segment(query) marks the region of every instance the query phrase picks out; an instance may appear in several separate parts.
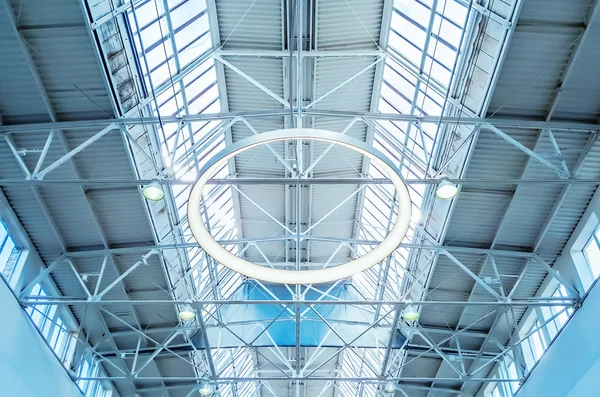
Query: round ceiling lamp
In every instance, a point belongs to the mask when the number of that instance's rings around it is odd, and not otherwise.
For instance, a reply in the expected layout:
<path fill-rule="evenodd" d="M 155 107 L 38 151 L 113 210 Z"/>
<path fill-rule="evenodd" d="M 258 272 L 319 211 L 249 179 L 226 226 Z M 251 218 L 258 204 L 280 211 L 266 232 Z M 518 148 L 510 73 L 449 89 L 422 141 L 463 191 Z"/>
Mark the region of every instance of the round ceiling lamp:
<path fill-rule="evenodd" d="M 449 181 L 449 179 L 446 175 L 442 175 L 439 179 L 440 181 L 436 189 L 436 195 L 439 199 L 444 200 L 449 200 L 453 198 L 457 195 L 459 191 L 459 186 Z"/>
<path fill-rule="evenodd" d="M 406 306 L 406 308 L 404 309 L 402 317 L 407 321 L 415 321 L 419 319 L 420 315 L 417 307 L 411 304 L 411 305 Z"/>
<path fill-rule="evenodd" d="M 200 176 L 192 188 L 189 198 L 187 209 L 189 226 L 198 244 L 214 259 L 221 264 L 250 278 L 270 282 L 288 284 L 315 284 L 332 282 L 350 277 L 379 263 L 392 253 L 404 238 L 409 227 L 411 216 L 411 201 L 407 187 L 397 167 L 384 155 L 364 142 L 335 132 L 317 129 L 282 129 L 259 134 L 239 141 L 227 147 L 208 161 L 200 171 Z M 275 269 L 254 264 L 229 252 L 214 239 L 203 222 L 200 209 L 204 188 L 211 177 L 227 163 L 232 157 L 255 147 L 273 142 L 296 139 L 312 140 L 336 144 L 360 153 L 369 158 L 371 162 L 390 179 L 396 191 L 400 210 L 395 223 L 386 238 L 377 246 L 363 256 L 339 266 L 315 270 L 293 270 Z"/>
<path fill-rule="evenodd" d="M 183 305 L 183 306 L 179 312 L 179 316 L 182 320 L 186 321 L 190 321 L 194 319 L 196 314 L 195 311 L 191 305 L 191 304 L 187 303 Z"/>
<path fill-rule="evenodd" d="M 389 381 L 385 384 L 384 389 L 384 393 L 389 394 L 393 394 L 396 392 L 396 388 L 395 384 L 391 381 Z"/>
<path fill-rule="evenodd" d="M 204 383 L 201 383 L 199 388 L 198 390 L 200 394 L 205 395 L 209 395 L 213 393 L 214 389 L 213 385 L 207 382 L 202 382 Z"/>
<path fill-rule="evenodd" d="M 161 185 L 157 182 L 153 182 L 148 185 L 144 186 L 142 190 L 143 195 L 147 200 L 154 201 L 159 201 L 163 199 L 164 197 L 164 192 Z"/>

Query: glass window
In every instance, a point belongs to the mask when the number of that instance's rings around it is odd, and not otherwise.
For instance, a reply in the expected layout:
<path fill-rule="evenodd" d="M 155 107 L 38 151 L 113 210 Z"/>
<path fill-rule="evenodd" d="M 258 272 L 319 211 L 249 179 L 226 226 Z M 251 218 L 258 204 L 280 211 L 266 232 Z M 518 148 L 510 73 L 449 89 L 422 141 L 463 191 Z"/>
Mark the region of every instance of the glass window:
<path fill-rule="evenodd" d="M 507 366 L 506 364 L 507 374 L 507 378 L 512 379 L 516 379 L 519 377 L 518 376 L 515 363 L 509 358 L 505 359 L 510 361 Z M 513 395 L 516 390 L 517 390 L 519 386 L 519 382 L 507 382 L 507 388 L 511 390 L 511 395 Z"/>
<path fill-rule="evenodd" d="M 591 237 L 584 249 L 584 253 L 591 273 L 594 279 L 598 278 L 600 274 L 600 228 L 598 228 Z"/>
<path fill-rule="evenodd" d="M 72 356 L 76 341 L 75 337 L 73 337 L 65 325 L 63 320 L 57 312 L 59 307 L 55 305 L 49 306 L 37 305 L 28 307 L 26 311 L 49 345 L 64 365 L 68 365 Z M 31 296 L 37 296 L 42 297 L 47 295 L 46 292 L 39 283 L 31 290 Z"/>
<path fill-rule="evenodd" d="M 545 309 L 544 307 L 542 311 L 546 320 L 554 317 L 554 319 L 548 323 L 548 332 L 551 339 L 554 339 L 558 332 L 566 323 L 570 317 L 573 313 L 573 309 L 562 306 L 552 306 Z M 556 298 L 563 297 L 568 297 L 567 291 L 563 285 L 559 285 L 555 291 L 552 296 Z"/>
<path fill-rule="evenodd" d="M 524 352 L 530 360 L 528 360 L 528 366 L 530 370 L 535 363 L 542 357 L 547 348 L 547 342 L 542 330 L 541 325 L 539 320 L 536 320 L 527 333 L 527 335 L 531 335 L 527 339 L 527 341 L 523 343 Z"/>
<path fill-rule="evenodd" d="M 22 250 L 19 248 L 10 234 L 6 224 L 0 219 L 0 268 L 3 277 L 8 281 L 14 270 L 21 252 Z"/>
<path fill-rule="evenodd" d="M 76 382 L 86 397 L 108 397 L 112 396 L 112 389 L 100 381 L 89 379 L 92 378 L 106 376 L 100 364 L 94 357 L 87 356 L 82 359 L 77 372 L 79 378 L 89 378 L 87 379 L 80 379 Z"/>
<path fill-rule="evenodd" d="M 417 115 L 441 116 L 451 77 L 451 70 L 462 49 L 457 48 L 466 25 L 467 8 L 457 3 L 432 9 L 432 2 L 417 0 L 403 0 L 394 2 L 387 50 L 390 56 L 386 59 L 378 108 L 379 112 Z M 428 126 L 378 120 L 373 128 L 373 146 L 385 152 L 388 157 L 396 160 L 403 176 L 410 178 L 424 178 L 428 166 L 437 128 L 432 132 Z M 358 238 L 366 240 L 381 240 L 386 234 L 390 223 L 397 215 L 397 210 L 393 205 L 393 191 L 389 198 L 381 186 L 365 189 L 363 207 L 358 224 Z M 378 265 L 352 278 L 354 285 L 363 296 L 370 296 L 377 289 Z M 404 256 L 395 254 L 387 281 L 393 283 L 386 291 L 399 290 L 408 254 Z M 412 187 L 413 216 L 410 229 L 406 238 L 410 239 L 421 217 L 420 208 L 423 199 L 424 187 Z M 373 248 L 359 245 L 354 248 L 361 255 Z M 378 170 L 371 166 L 368 172 L 370 177 L 377 177 Z"/>

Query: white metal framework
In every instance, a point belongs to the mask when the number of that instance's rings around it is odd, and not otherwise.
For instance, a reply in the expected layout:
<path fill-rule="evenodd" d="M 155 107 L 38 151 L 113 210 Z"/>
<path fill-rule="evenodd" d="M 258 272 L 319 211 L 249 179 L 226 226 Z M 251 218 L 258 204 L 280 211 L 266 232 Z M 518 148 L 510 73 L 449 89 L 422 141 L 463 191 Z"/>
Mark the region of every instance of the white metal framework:
<path fill-rule="evenodd" d="M 17 213 L 23 190 L 48 224 L 59 251 L 48 251 L 22 210 L 19 215 L 46 263 L 46 268 L 25 281 L 16 292 L 27 311 L 58 319 L 49 335 L 72 340 L 52 345 L 77 346 L 67 365 L 88 396 L 113 389 L 113 396 L 191 396 L 206 380 L 222 397 L 279 396 L 381 396 L 385 382 L 393 382 L 399 396 L 511 396 L 581 302 L 582 291 L 553 265 L 600 182 L 594 163 L 598 154 L 596 117 L 560 117 L 563 93 L 598 12 L 598 2 L 584 6 L 586 26 L 569 47 L 559 86 L 542 115 L 501 111 L 520 98 L 521 91 L 508 90 L 503 72 L 511 38 L 539 26 L 518 23 L 520 12 L 533 19 L 527 1 L 403 0 L 390 1 L 226 0 L 81 1 L 84 25 L 97 58 L 114 115 L 87 96 L 105 116 L 58 116 L 45 82 L 11 3 L 2 1 L 12 35 L 28 65 L 49 117 L 32 123 L 11 122 L 0 126 L 2 156 L 10 172 L 0 172 L 0 185 Z M 412 215 L 406 237 L 387 258 L 364 272 L 344 280 L 314 285 L 275 285 L 242 276 L 207 255 L 194 240 L 186 212 L 187 198 L 202 169 L 216 153 L 245 139 L 279 128 L 329 129 L 385 154 L 399 171 L 410 191 Z M 295 268 L 300 262 L 323 267 L 361 257 L 386 240 L 399 214 L 393 179 L 365 156 L 320 143 L 291 139 L 233 157 L 208 180 L 200 217 L 216 241 L 237 257 L 274 268 Z M 51 194 L 62 189 L 81 200 L 84 209 L 72 223 L 65 223 Z M 461 186 L 461 194 L 449 203 L 435 199 L 434 190 L 442 173 Z M 145 225 L 112 224 L 105 212 L 117 211 L 123 218 L 143 205 Z M 164 201 L 142 204 L 139 188 L 155 181 L 165 189 Z M 408 304 L 419 308 L 420 321 L 405 321 L 401 314 Z M 194 307 L 196 318 L 185 322 L 176 315 L 185 304 Z M 76 239 L 90 227 L 101 237 L 99 243 Z M 67 313 L 78 329 L 64 333 Z M 112 174 L 102 173 L 120 161 L 128 164 Z M 534 196 L 540 211 L 528 206 Z M 56 306 L 66 315 L 54 316 Z"/>

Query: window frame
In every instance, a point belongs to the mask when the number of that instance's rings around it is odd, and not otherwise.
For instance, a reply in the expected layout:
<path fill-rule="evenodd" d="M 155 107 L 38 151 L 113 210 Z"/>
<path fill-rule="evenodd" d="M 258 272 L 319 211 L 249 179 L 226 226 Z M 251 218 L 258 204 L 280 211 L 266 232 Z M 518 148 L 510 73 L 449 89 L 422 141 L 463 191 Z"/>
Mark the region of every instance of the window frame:
<path fill-rule="evenodd" d="M 10 253 L 8 255 L 5 263 L 0 263 L 1 269 L 0 273 L 5 279 L 9 283 L 10 283 L 19 265 L 20 260 L 24 251 L 23 247 L 15 236 L 11 231 L 4 219 L 0 218 L 0 228 L 4 228 L 5 234 L 0 241 L 0 256 L 6 247 L 6 245 L 9 240 L 12 242 L 13 246 Z M 9 263 L 13 263 L 9 270 L 9 275 L 5 274 L 7 270 Z M 15 250 L 17 250 L 16 257 L 12 257 L 15 255 Z"/>
<path fill-rule="evenodd" d="M 600 277 L 600 264 L 598 264 L 598 268 L 596 271 L 588 254 L 588 247 L 594 242 L 600 252 L 600 238 L 597 233 L 600 233 L 600 223 L 595 227 L 593 232 L 584 245 L 582 251 L 587 266 L 587 270 L 588 270 L 591 276 L 593 282 Z"/>

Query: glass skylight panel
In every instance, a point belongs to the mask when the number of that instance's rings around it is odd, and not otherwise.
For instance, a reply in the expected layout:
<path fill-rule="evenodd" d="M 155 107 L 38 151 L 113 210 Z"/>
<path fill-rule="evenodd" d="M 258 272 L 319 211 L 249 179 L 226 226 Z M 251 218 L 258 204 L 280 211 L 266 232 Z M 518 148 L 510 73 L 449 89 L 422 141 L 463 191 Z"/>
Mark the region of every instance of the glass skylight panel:
<path fill-rule="evenodd" d="M 216 370 L 220 377 L 257 377 L 256 370 L 255 370 L 252 350 L 247 347 L 240 347 L 236 348 L 217 348 L 211 349 L 213 359 L 215 363 Z M 256 382 L 239 382 L 235 383 L 225 383 L 218 385 L 222 395 L 244 397 L 251 397 L 256 395 Z"/>
<path fill-rule="evenodd" d="M 370 378 L 375 378 L 379 375 L 381 364 L 384 358 L 385 349 L 365 348 L 357 348 L 353 349 L 346 349 L 343 353 L 340 369 L 340 377 L 357 378 L 363 377 Z M 348 382 L 339 382 L 339 390 L 341 396 L 348 397 L 362 396 L 366 397 L 371 396 L 376 396 L 378 385 L 374 383 Z"/>
<path fill-rule="evenodd" d="M 468 11 L 465 5 L 454 0 L 438 0 L 436 9 L 432 10 L 433 0 L 395 0 L 387 49 L 390 54 L 385 64 L 378 111 L 385 113 L 407 114 L 421 116 L 441 116 L 445 97 L 449 87 L 453 67 L 458 56 L 460 40 Z M 387 155 L 400 169 L 406 179 L 426 178 L 437 130 L 437 125 L 387 121 L 378 121 L 374 130 L 373 146 Z M 391 205 L 394 190 L 384 191 L 374 188 L 367 188 L 364 197 L 364 207 L 359 223 L 357 239 L 381 241 L 387 233 L 389 219 L 393 220 L 397 215 L 397 210 Z M 391 256 L 384 294 L 388 299 L 398 299 L 392 292 L 399 290 L 409 253 L 408 249 Z M 380 264 L 353 278 L 361 293 L 372 295 L 374 290 L 383 288 L 378 281 L 384 266 Z M 410 242 L 421 217 L 420 209 L 425 191 L 425 185 L 408 185 L 413 203 L 411 224 L 405 240 Z M 355 247 L 358 254 L 363 254 L 372 248 L 360 244 Z M 369 173 L 370 177 L 377 177 L 377 172 L 371 165 Z M 376 187 L 385 189 L 384 185 Z"/>
<path fill-rule="evenodd" d="M 182 1 L 162 0 L 155 1 L 144 1 L 136 5 L 134 9 L 128 12 L 130 29 L 140 61 L 140 66 L 148 86 L 157 87 L 171 78 L 176 72 L 177 67 L 184 68 L 212 47 L 206 5 L 203 0 L 186 0 Z M 169 12 L 165 12 L 165 3 L 167 3 Z"/>
<path fill-rule="evenodd" d="M 147 95 L 152 97 L 151 107 L 157 117 L 221 112 L 221 107 L 214 60 L 208 59 L 188 70 L 186 75 L 174 82 L 174 78 L 212 48 L 207 9 L 204 0 L 160 0 L 141 2 L 128 12 L 128 21 L 146 86 Z M 166 167 L 170 167 L 175 178 L 190 181 L 196 180 L 203 165 L 216 153 L 225 147 L 225 136 L 220 128 L 225 124 L 221 120 L 183 124 L 165 124 L 158 127 L 163 161 Z M 189 248 L 187 252 L 190 272 L 199 299 L 227 299 L 243 281 L 242 277 L 201 254 L 197 248 Z M 237 239 L 237 232 L 231 187 L 209 186 L 205 194 L 211 198 L 201 212 L 216 239 Z M 175 186 L 171 187 L 177 210 L 178 223 L 183 233 L 185 242 L 194 242 L 187 221 L 187 201 L 191 186 Z M 223 179 L 229 176 L 227 166 L 214 176 Z M 237 244 L 225 247 L 237 253 Z M 209 287 L 213 283 L 220 286 L 216 291 Z M 216 307 L 205 307 L 213 315 Z"/>

